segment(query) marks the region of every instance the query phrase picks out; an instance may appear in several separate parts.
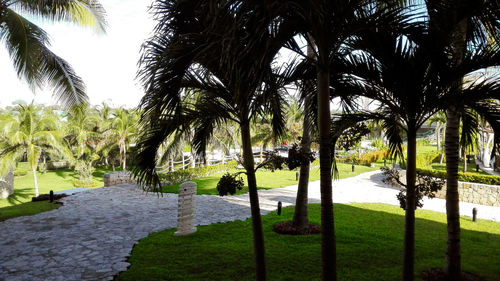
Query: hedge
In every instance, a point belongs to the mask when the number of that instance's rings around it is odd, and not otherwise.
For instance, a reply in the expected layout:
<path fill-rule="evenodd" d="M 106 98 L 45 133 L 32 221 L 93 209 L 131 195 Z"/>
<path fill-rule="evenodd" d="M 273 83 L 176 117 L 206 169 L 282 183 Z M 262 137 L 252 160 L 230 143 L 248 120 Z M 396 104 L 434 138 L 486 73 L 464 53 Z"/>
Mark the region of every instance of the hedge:
<path fill-rule="evenodd" d="M 467 172 L 458 172 L 458 180 L 464 182 L 469 182 L 485 184 L 492 185 L 500 185 L 500 177 L 491 175 L 483 175 Z M 446 171 L 431 169 L 425 169 L 417 168 L 417 174 L 424 176 L 430 176 L 443 179 L 446 179 L 447 174 Z"/>
<path fill-rule="evenodd" d="M 228 161 L 228 164 L 220 164 L 216 165 L 185 169 L 186 170 L 177 170 L 173 172 L 162 173 L 159 175 L 161 182 L 168 182 L 168 184 L 175 184 L 199 178 L 204 177 L 217 173 L 234 169 L 238 166 L 236 161 Z"/>

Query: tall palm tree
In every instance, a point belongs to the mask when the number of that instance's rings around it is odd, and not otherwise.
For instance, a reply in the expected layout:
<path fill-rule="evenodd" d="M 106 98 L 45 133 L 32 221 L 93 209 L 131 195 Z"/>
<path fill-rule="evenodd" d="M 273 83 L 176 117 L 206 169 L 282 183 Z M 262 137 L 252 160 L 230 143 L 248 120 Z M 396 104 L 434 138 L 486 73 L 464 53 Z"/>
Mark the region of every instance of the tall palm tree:
<path fill-rule="evenodd" d="M 37 177 L 37 170 L 40 157 L 43 150 L 54 151 L 61 153 L 67 152 L 62 146 L 61 137 L 55 129 L 59 120 L 53 115 L 41 115 L 40 108 L 31 103 L 25 106 L 19 104 L 16 114 L 2 121 L 2 129 L 3 141 L 1 144 L 1 151 L 0 156 L 7 158 L 5 159 L 17 160 L 25 154 L 32 172 L 35 192 L 35 196 L 39 196 L 39 191 Z"/>
<path fill-rule="evenodd" d="M 348 82 L 344 89 L 364 96 L 377 101 L 381 104 L 379 111 L 385 117 L 392 117 L 383 124 L 387 129 L 391 151 L 401 146 L 401 130 L 405 131 L 408 139 L 407 156 L 407 187 L 405 223 L 403 280 L 413 280 L 415 216 L 416 138 L 416 131 L 427 119 L 439 110 L 446 109 L 457 101 L 465 105 L 474 106 L 479 101 L 490 98 L 498 98 L 498 84 L 492 81 L 471 84 L 468 88 L 457 92 L 454 86 L 453 80 L 442 76 L 435 63 L 433 51 L 429 46 L 435 42 L 433 36 L 425 36 L 427 28 L 417 26 L 408 28 L 406 35 L 384 31 L 364 34 L 359 41 L 353 42 L 352 46 L 358 51 L 347 59 Z M 499 54 L 499 49 L 478 53 L 471 57 L 459 69 L 455 69 L 453 73 L 457 78 L 482 68 L 489 59 L 496 60 Z"/>
<path fill-rule="evenodd" d="M 366 0 L 346 1 L 316 1 L 291 0 L 287 1 L 270 1 L 269 7 L 273 4 L 277 5 L 274 9 L 281 11 L 280 20 L 284 23 L 295 23 L 288 26 L 304 36 L 310 46 L 315 46 L 314 52 L 317 75 L 317 101 L 320 165 L 320 169 L 322 248 L 322 280 L 336 280 L 337 276 L 336 265 L 336 252 L 332 192 L 331 156 L 330 137 L 330 82 L 331 72 L 337 72 L 332 66 L 334 58 L 344 51 L 343 45 L 345 41 L 364 29 L 373 26 L 380 26 L 395 19 L 391 17 L 381 17 L 384 13 L 376 9 L 375 1 Z"/>
<path fill-rule="evenodd" d="M 77 25 L 94 27 L 98 31 L 104 31 L 106 23 L 104 18 L 105 12 L 98 0 L 58 0 L 44 1 L 20 0 L 16 1 L 10 0 L 0 0 L 0 41 L 5 44 L 11 58 L 18 77 L 26 81 L 33 89 L 42 87 L 47 83 L 53 88 L 55 97 L 63 104 L 69 106 L 87 101 L 84 84 L 82 80 L 68 63 L 49 49 L 50 43 L 49 38 L 45 31 L 21 15 L 23 14 L 51 21 L 66 21 Z"/>
<path fill-rule="evenodd" d="M 81 104 L 71 107 L 67 114 L 67 123 L 66 134 L 64 138 L 68 147 L 70 147 L 74 155 L 75 163 L 75 171 L 80 175 L 80 181 L 91 182 L 92 166 L 92 162 L 100 158 L 97 152 L 97 144 L 101 135 L 96 128 L 96 123 L 98 119 L 97 115 L 92 114 L 90 109 L 87 104 Z"/>
<path fill-rule="evenodd" d="M 429 125 L 436 124 L 435 133 L 437 145 L 437 150 L 440 151 L 442 150 L 441 139 L 442 134 L 441 131 L 444 130 L 446 123 L 446 116 L 444 112 L 445 111 L 439 111 L 428 120 Z"/>
<path fill-rule="evenodd" d="M 118 143 L 120 153 L 121 157 L 122 169 L 126 170 L 127 149 L 129 145 L 131 140 L 137 135 L 138 128 L 137 123 L 138 116 L 135 110 L 129 110 L 122 108 L 120 108 L 113 113 L 114 117 L 112 124 L 112 130 L 116 136 Z"/>
<path fill-rule="evenodd" d="M 437 40 L 435 40 L 436 60 L 440 64 L 442 75 L 450 75 L 454 68 L 461 67 L 468 52 L 475 52 L 492 42 L 498 46 L 500 38 L 500 23 L 498 19 L 500 15 L 500 6 L 497 1 L 483 1 L 479 2 L 470 0 L 457 2 L 448 0 L 425 1 L 429 15 L 429 21 L 430 31 Z M 459 120 L 462 109 L 461 105 L 452 105 L 447 111 L 447 122 L 445 139 L 446 147 L 447 186 L 446 197 L 446 202 L 448 230 L 448 235 L 445 266 L 445 271 L 449 280 L 457 280 L 461 275 L 460 242 L 459 203 L 458 184 L 459 142 Z M 458 93 L 462 87 L 463 76 L 455 79 L 455 88 Z"/>
<path fill-rule="evenodd" d="M 146 93 L 141 102 L 143 112 L 141 119 L 144 129 L 138 145 L 139 150 L 137 167 L 134 171 L 141 183 L 157 188 L 159 182 L 155 170 L 154 160 L 159 146 L 170 134 L 190 128 L 194 128 L 194 136 L 193 147 L 203 154 L 214 128 L 228 120 L 236 121 L 240 127 L 243 152 L 243 159 L 248 181 L 253 233 L 256 280 L 266 280 L 264 240 L 260 212 L 250 134 L 250 121 L 267 112 L 273 112 L 272 122 L 276 135 L 282 135 L 284 126 L 283 113 L 281 105 L 284 101 L 271 66 L 272 61 L 279 49 L 292 35 L 287 33 L 282 34 L 277 23 L 272 24 L 274 18 L 266 15 L 273 10 L 256 9 L 245 1 L 224 1 L 214 5 L 209 1 L 171 1 L 156 2 L 154 8 L 158 21 L 154 36 L 145 45 L 141 62 L 140 76 Z M 195 102 L 187 105 L 182 103 L 183 88 L 197 89 L 201 94 Z"/>

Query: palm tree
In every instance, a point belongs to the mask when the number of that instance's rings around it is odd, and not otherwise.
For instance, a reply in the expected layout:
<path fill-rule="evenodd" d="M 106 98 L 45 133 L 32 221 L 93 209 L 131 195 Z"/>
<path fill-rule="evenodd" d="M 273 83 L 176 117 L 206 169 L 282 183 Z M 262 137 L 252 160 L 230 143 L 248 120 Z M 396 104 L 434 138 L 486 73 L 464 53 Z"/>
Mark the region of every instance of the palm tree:
<path fill-rule="evenodd" d="M 90 108 L 85 103 L 71 107 L 67 114 L 67 125 L 65 139 L 68 147 L 70 147 L 74 155 L 75 163 L 75 171 L 79 174 L 80 180 L 86 183 L 91 183 L 92 179 L 91 178 L 93 168 L 92 166 L 92 162 L 100 158 L 97 152 L 97 145 L 99 141 L 100 134 L 96 125 L 98 119 L 96 115 L 91 114 Z"/>
<path fill-rule="evenodd" d="M 344 91 L 357 92 L 364 96 L 377 101 L 381 104 L 380 111 L 382 118 L 391 117 L 383 122 L 387 130 L 391 150 L 400 149 L 401 139 L 401 130 L 405 131 L 408 139 L 407 156 L 407 188 L 405 223 L 403 280 L 413 280 L 415 216 L 416 138 L 416 131 L 424 122 L 439 110 L 445 109 L 458 101 L 463 104 L 473 107 L 479 102 L 486 99 L 496 97 L 499 85 L 489 81 L 478 83 L 473 83 L 466 89 L 460 91 L 458 97 L 452 78 L 442 76 L 435 63 L 433 51 L 429 46 L 435 42 L 433 36 L 425 36 L 425 27 L 416 26 L 411 28 L 405 36 L 385 31 L 363 34 L 362 39 L 351 44 L 358 52 L 349 57 L 346 68 L 348 72 L 347 79 L 352 85 L 344 85 Z M 482 68 L 490 58 L 496 59 L 499 54 L 499 49 L 481 53 L 477 53 L 469 57 L 460 69 L 455 69 L 453 78 L 463 76 Z"/>
<path fill-rule="evenodd" d="M 500 35 L 500 23 L 498 19 L 500 15 L 500 7 L 497 1 L 459 1 L 438 0 L 426 2 L 429 17 L 430 33 L 434 34 L 436 55 L 443 75 L 450 75 L 454 69 L 461 66 L 468 52 L 475 52 L 492 42 L 498 46 Z M 462 109 L 461 105 L 453 105 L 447 109 L 447 122 L 445 139 L 446 147 L 447 186 L 446 197 L 446 202 L 448 230 L 448 237 L 445 266 L 445 271 L 449 280 L 458 280 L 461 274 L 460 243 L 459 203 L 458 184 L 459 142 L 459 120 Z M 456 77 L 455 86 L 457 93 L 462 87 L 463 77 Z"/>
<path fill-rule="evenodd" d="M 156 2 L 154 8 L 158 21 L 154 36 L 145 44 L 141 61 L 140 75 L 146 93 L 141 102 L 143 113 L 140 120 L 144 127 L 138 146 L 139 154 L 134 172 L 142 183 L 153 188 L 158 187 L 159 181 L 155 171 L 155 159 L 158 148 L 165 139 L 171 134 L 193 128 L 194 133 L 193 147 L 203 154 L 214 129 L 228 120 L 237 122 L 240 128 L 243 151 L 243 165 L 246 171 L 248 181 L 253 231 L 256 280 L 266 280 L 264 240 L 260 212 L 250 134 L 250 121 L 267 112 L 272 112 L 273 130 L 279 135 L 283 134 L 284 122 L 283 111 L 281 105 L 284 101 L 279 89 L 281 85 L 270 66 L 279 49 L 292 35 L 288 33 L 282 35 L 277 24 L 271 25 L 273 17 L 264 16 L 270 11 L 252 10 L 245 1 L 238 3 L 230 1 L 214 5 L 204 1 L 171 1 Z M 192 104 L 182 104 L 182 88 L 195 89 L 201 94 Z"/>
<path fill-rule="evenodd" d="M 129 145 L 131 140 L 136 136 L 138 128 L 137 123 L 137 115 L 135 110 L 129 110 L 122 108 L 120 108 L 113 113 L 114 117 L 112 124 L 112 130 L 116 136 L 117 139 L 121 157 L 122 169 L 126 170 L 126 158 L 127 149 Z"/>
<path fill-rule="evenodd" d="M 350 38 L 365 28 L 382 25 L 393 20 L 393 17 L 382 17 L 384 13 L 376 9 L 375 1 L 366 0 L 346 1 L 314 1 L 293 0 L 289 1 L 269 1 L 269 6 L 281 12 L 280 17 L 283 26 L 289 24 L 289 28 L 293 28 L 304 37 L 310 46 L 315 46 L 314 51 L 315 62 L 317 73 L 317 101 L 320 167 L 321 210 L 322 250 L 322 280 L 336 280 L 337 276 L 336 265 L 336 252 L 332 192 L 331 156 L 330 137 L 330 76 L 338 71 L 333 68 L 334 58 L 344 52 L 343 44 Z"/>
<path fill-rule="evenodd" d="M 0 41 L 5 44 L 13 63 L 18 76 L 24 80 L 34 89 L 43 87 L 46 82 L 53 88 L 55 96 L 59 102 L 69 106 L 87 101 L 84 83 L 67 62 L 55 54 L 49 49 L 50 43 L 49 38 L 45 31 L 20 14 L 24 14 L 51 21 L 66 21 L 82 26 L 92 26 L 98 31 L 104 31 L 106 23 L 104 18 L 105 12 L 98 0 L 65 0 L 43 1 L 22 0 L 16 1 L 0 0 Z"/>
<path fill-rule="evenodd" d="M 442 135 L 441 131 L 445 129 L 446 123 L 446 116 L 444 112 L 445 111 L 439 111 L 428 120 L 428 123 L 431 125 L 435 123 L 436 124 L 435 133 L 437 145 L 437 150 L 440 151 L 442 150 L 441 139 L 441 135 Z"/>
<path fill-rule="evenodd" d="M 35 192 L 35 196 L 39 195 L 38 181 L 36 176 L 40 156 L 43 150 L 53 151 L 57 150 L 60 154 L 66 152 L 61 143 L 61 137 L 55 129 L 59 120 L 55 115 L 41 115 L 40 108 L 32 104 L 24 106 L 19 104 L 16 114 L 7 118 L 2 121 L 2 134 L 4 140 L 1 145 L 2 149 L 0 155 L 12 161 L 26 155 L 32 172 Z"/>

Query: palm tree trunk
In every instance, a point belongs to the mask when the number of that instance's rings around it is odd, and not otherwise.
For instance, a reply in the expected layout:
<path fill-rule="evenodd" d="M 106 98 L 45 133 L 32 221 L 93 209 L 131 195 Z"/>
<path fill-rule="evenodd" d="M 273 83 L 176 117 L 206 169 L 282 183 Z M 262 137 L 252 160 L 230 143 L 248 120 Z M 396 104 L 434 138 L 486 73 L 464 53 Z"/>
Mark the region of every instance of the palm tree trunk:
<path fill-rule="evenodd" d="M 441 123 L 439 122 L 437 122 L 436 129 L 435 135 L 436 133 L 437 149 L 438 151 L 441 150 L 441 141 L 440 137 Z"/>
<path fill-rule="evenodd" d="M 36 172 L 36 165 L 33 167 L 32 168 L 33 177 L 35 192 L 35 197 L 38 197 L 39 195 L 39 191 L 37 179 Z"/>
<path fill-rule="evenodd" d="M 321 228 L 322 234 L 321 238 L 322 258 L 322 280 L 337 280 L 336 267 L 336 246 L 334 226 L 334 219 L 332 193 L 331 159 L 330 136 L 330 117 L 329 82 L 329 70 L 320 68 L 318 71 L 318 120 L 320 140 L 320 181 L 321 203 Z"/>
<path fill-rule="evenodd" d="M 310 162 L 308 161 L 307 163 L 303 163 L 300 168 L 300 173 L 297 194 L 294 215 L 292 223 L 294 227 L 298 229 L 302 229 L 307 228 L 309 224 L 308 217 L 308 187 L 310 167 Z M 302 153 L 309 154 L 311 145 L 310 138 L 310 129 L 311 125 L 310 114 L 310 98 L 306 97 L 304 105 L 304 115 L 303 132 L 301 142 L 301 147 Z"/>
<path fill-rule="evenodd" d="M 415 242 L 415 217 L 416 195 L 415 187 L 416 173 L 416 130 L 414 126 L 410 125 L 408 127 L 408 137 L 407 158 L 406 179 L 407 183 L 406 192 L 405 226 L 404 238 L 403 261 L 403 280 L 408 281 L 414 280 L 414 264 Z"/>
<path fill-rule="evenodd" d="M 122 170 L 125 171 L 126 169 L 126 147 L 124 143 L 123 146 L 123 155 Z"/>
<path fill-rule="evenodd" d="M 266 280 L 266 268 L 265 251 L 264 238 L 260 210 L 254 166 L 254 161 L 251 143 L 249 120 L 242 120 L 241 124 L 242 142 L 242 146 L 244 155 L 243 160 L 245 169 L 246 169 L 251 209 L 254 249 L 255 274 L 255 280 L 260 280 L 258 281 Z"/>
<path fill-rule="evenodd" d="M 447 230 L 448 234 L 445 266 L 445 270 L 448 280 L 458 280 L 461 273 L 460 235 L 459 206 L 458 179 L 458 167 L 459 159 L 458 155 L 459 147 L 459 114 L 454 106 L 447 111 L 447 125 L 445 138 L 447 163 L 446 161 L 447 177 L 446 202 L 447 224 Z"/>
<path fill-rule="evenodd" d="M 463 172 L 467 172 L 467 154 L 465 150 L 464 149 L 463 156 Z"/>

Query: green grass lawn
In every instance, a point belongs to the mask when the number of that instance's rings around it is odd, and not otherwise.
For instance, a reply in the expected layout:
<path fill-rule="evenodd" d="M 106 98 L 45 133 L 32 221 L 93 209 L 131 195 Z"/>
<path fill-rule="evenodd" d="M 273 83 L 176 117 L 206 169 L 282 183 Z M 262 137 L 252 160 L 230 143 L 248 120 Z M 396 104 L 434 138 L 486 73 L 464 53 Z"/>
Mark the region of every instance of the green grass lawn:
<path fill-rule="evenodd" d="M 429 145 L 431 144 L 426 145 L 418 143 L 417 146 L 417 153 L 423 153 L 438 152 L 437 145 Z"/>
<path fill-rule="evenodd" d="M 51 203 L 47 202 L 49 201 L 40 201 L 36 202 L 28 202 L 15 205 L 11 206 L 5 207 L 0 208 L 0 222 L 7 219 L 21 216 L 32 215 L 58 208 L 61 204 Z"/>
<path fill-rule="evenodd" d="M 14 182 L 14 194 L 5 199 L 0 199 L 0 220 L 4 220 L 8 218 L 24 215 L 29 215 L 49 210 L 57 207 L 59 205 L 36 203 L 31 202 L 31 198 L 35 196 L 34 191 L 33 176 L 29 171 L 26 175 L 15 177 Z M 47 171 L 45 174 L 37 171 L 37 176 L 40 194 L 46 194 L 50 192 L 50 190 L 57 191 L 75 188 L 72 181 L 78 179 L 78 175 L 73 172 L 73 170 L 65 169 L 60 170 L 52 171 Z M 93 174 L 93 180 L 99 183 L 99 186 L 103 186 L 103 174 L 110 171 L 102 168 L 97 168 Z M 19 163 L 18 169 L 23 169 L 26 163 Z"/>
<path fill-rule="evenodd" d="M 296 175 L 297 171 L 291 171 L 287 169 L 277 170 L 273 172 L 269 171 L 257 171 L 256 175 L 257 183 L 259 189 L 270 189 L 288 186 L 298 184 L 296 180 Z M 201 195 L 202 194 L 214 195 L 218 194 L 216 188 L 218 182 L 220 178 L 225 173 L 220 173 L 198 179 L 192 180 L 197 183 L 197 194 Z M 338 163 L 339 177 L 342 178 L 352 177 L 364 172 L 373 171 L 378 169 L 376 166 L 375 168 L 359 165 L 355 165 L 355 172 L 352 172 L 351 164 Z M 310 172 L 310 181 L 315 181 L 320 179 L 319 168 L 313 168 Z M 178 193 L 179 184 L 164 187 L 162 191 L 170 193 Z M 246 177 L 243 173 L 241 175 L 245 182 L 243 190 L 237 192 L 237 194 L 243 194 L 248 192 Z M 234 170 L 230 173 L 233 173 L 244 170 Z"/>
<path fill-rule="evenodd" d="M 132 267 L 119 275 L 118 280 L 254 280 L 254 274 L 251 220 L 245 220 L 199 227 L 197 232 L 189 236 L 173 237 L 174 229 L 155 233 L 143 239 L 135 246 L 129 259 Z M 402 251 L 404 226 L 404 211 L 398 207 L 382 204 L 352 204 L 346 205 L 336 204 L 335 209 L 335 221 L 337 244 L 338 280 L 401 280 Z M 293 207 L 283 209 L 283 216 L 277 216 L 275 212 L 263 217 L 267 264 L 268 280 L 319 280 L 321 275 L 320 235 L 302 236 L 281 235 L 273 232 L 272 227 L 275 223 L 286 220 L 291 220 L 293 216 Z M 500 274 L 500 223 L 481 220 L 474 224 L 470 218 L 462 217 L 461 221 L 462 233 L 461 237 L 463 270 L 477 274 L 490 280 L 496 280 Z M 446 215 L 432 211 L 416 210 L 416 239 L 415 270 L 418 281 L 421 270 L 433 267 L 440 267 L 444 265 L 446 246 Z M 310 221 L 320 224 L 320 208 L 318 204 L 310 204 Z"/>

